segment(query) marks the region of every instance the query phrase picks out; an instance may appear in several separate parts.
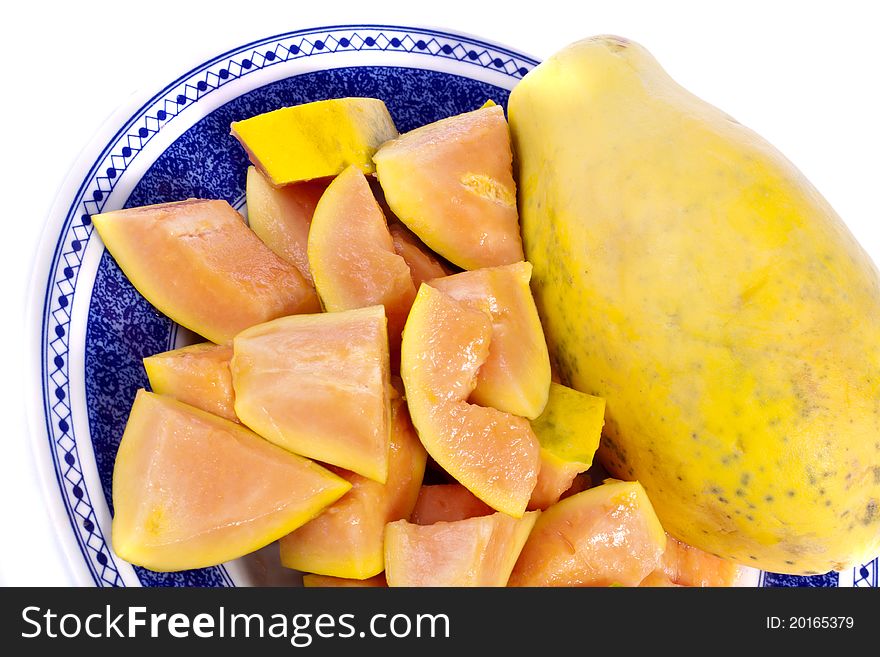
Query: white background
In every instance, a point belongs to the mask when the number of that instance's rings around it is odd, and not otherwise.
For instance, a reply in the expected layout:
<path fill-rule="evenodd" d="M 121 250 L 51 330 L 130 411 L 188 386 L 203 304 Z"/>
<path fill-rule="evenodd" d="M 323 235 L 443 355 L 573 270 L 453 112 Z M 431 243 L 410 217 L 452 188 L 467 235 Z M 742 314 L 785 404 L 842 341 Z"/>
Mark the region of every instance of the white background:
<path fill-rule="evenodd" d="M 139 90 L 153 91 L 208 57 L 253 39 L 303 27 L 364 22 L 432 25 L 477 34 L 543 58 L 570 42 L 596 33 L 616 33 L 643 43 L 680 83 L 762 134 L 784 152 L 828 198 L 875 260 L 880 263 L 880 162 L 880 34 L 880 15 L 872 1 L 798 2 L 791 1 L 671 2 L 536 0 L 530 3 L 498 0 L 411 2 L 326 0 L 320 2 L 241 0 L 116 2 L 17 2 L 15 13 L 5 13 L 0 31 L 0 132 L 0 185 L 3 191 L 2 258 L 3 317 L 0 325 L 5 353 L 0 362 L 0 585 L 68 584 L 71 580 L 55 544 L 54 531 L 46 517 L 41 489 L 36 485 L 24 409 L 39 393 L 23 387 L 24 350 L 23 319 L 32 262 L 45 216 L 69 166 L 105 119 Z"/>

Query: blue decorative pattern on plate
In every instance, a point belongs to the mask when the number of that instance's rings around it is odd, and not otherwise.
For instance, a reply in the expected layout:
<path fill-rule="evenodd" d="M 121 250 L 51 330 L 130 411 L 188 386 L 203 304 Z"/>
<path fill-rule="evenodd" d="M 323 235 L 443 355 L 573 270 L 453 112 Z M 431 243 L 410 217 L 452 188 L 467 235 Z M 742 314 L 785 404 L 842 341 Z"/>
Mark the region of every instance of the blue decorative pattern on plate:
<path fill-rule="evenodd" d="M 401 132 L 443 117 L 476 108 L 488 98 L 506 106 L 508 91 L 538 62 L 524 54 L 473 37 L 421 28 L 366 25 L 300 30 L 244 45 L 198 66 L 110 124 L 59 196 L 44 241 L 33 301 L 40 407 L 35 410 L 34 437 L 43 456 L 43 478 L 59 501 L 52 509 L 79 582 L 107 586 L 218 586 L 291 582 L 295 576 L 279 567 L 272 548 L 223 566 L 179 573 L 157 573 L 129 565 L 114 555 L 108 541 L 111 513 L 110 485 L 115 454 L 136 389 L 148 385 L 140 359 L 193 339 L 138 295 L 93 234 L 90 215 L 109 209 L 197 197 L 225 199 L 240 208 L 244 192 L 247 156 L 229 133 L 230 122 L 279 107 L 331 97 L 364 96 L 383 98 Z M 753 583 L 764 586 L 878 586 L 878 564 L 876 560 L 847 573 L 799 578 L 756 572 Z"/>

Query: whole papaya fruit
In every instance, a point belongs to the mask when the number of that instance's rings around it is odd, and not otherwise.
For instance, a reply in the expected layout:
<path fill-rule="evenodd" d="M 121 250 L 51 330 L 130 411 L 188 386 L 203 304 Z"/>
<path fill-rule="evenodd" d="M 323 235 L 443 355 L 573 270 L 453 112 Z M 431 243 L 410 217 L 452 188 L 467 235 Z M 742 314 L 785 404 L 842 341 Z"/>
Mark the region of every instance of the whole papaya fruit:
<path fill-rule="evenodd" d="M 758 135 L 677 85 L 643 47 L 619 37 L 595 37 L 568 46 L 527 74 L 510 95 L 509 114 L 517 161 L 520 213 L 526 256 L 534 265 L 532 285 L 552 355 L 565 382 L 579 390 L 608 400 L 600 458 L 617 477 L 641 481 L 665 527 L 674 537 L 724 558 L 775 572 L 810 574 L 842 569 L 880 552 L 880 287 L 877 269 L 828 203 L 788 160 Z"/>

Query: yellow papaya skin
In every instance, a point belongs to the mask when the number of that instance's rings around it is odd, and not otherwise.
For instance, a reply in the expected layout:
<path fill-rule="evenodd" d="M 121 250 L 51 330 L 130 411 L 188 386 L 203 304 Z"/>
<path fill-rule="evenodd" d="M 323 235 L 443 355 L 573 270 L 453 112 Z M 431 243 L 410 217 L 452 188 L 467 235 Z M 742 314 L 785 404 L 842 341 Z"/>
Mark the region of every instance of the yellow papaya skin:
<path fill-rule="evenodd" d="M 677 85 L 642 46 L 616 37 L 596 37 L 568 46 L 528 74 L 510 96 L 509 115 L 519 167 L 520 216 L 527 258 L 534 266 L 532 284 L 551 352 L 564 383 L 607 400 L 606 426 L 599 454 L 604 465 L 618 477 L 641 481 L 666 529 L 677 538 L 722 558 L 780 573 L 811 574 L 842 569 L 880 552 L 880 291 L 877 269 L 828 203 L 789 161 L 759 136 Z"/>

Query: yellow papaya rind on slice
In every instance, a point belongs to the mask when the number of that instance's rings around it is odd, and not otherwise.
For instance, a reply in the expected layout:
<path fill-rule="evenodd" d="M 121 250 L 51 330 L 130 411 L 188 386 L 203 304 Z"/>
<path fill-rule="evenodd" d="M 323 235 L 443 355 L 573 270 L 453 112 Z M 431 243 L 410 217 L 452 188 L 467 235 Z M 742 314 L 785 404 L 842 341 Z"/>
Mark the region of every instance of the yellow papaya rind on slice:
<path fill-rule="evenodd" d="M 268 440 L 295 453 L 352 471 L 381 483 L 387 479 L 391 416 L 390 397 L 390 369 L 386 318 L 382 305 L 348 311 L 283 317 L 248 329 L 235 336 L 231 366 L 236 414 L 243 423 Z"/>
<path fill-rule="evenodd" d="M 247 152 L 252 161 L 276 186 L 338 175 L 349 165 L 356 165 L 365 175 L 375 172 L 372 157 L 381 144 L 395 137 L 399 134 L 382 99 L 350 97 L 320 101 L 278 109 L 232 123 L 231 130 Z"/>
<path fill-rule="evenodd" d="M 547 403 L 542 414 L 530 423 L 541 445 L 541 466 L 528 508 L 544 509 L 559 500 L 560 496 L 570 487 L 576 475 L 589 469 L 600 443 L 602 429 L 604 425 L 605 400 L 601 398 L 580 392 L 551 381 Z"/>
<path fill-rule="evenodd" d="M 255 551 L 308 522 L 349 490 L 351 484 L 315 463 L 273 445 L 245 427 L 183 403 L 142 389 L 137 393 L 116 457 L 113 475 L 113 500 L 112 543 L 115 553 L 128 562 L 157 571 L 176 571 L 217 565 Z"/>
<path fill-rule="evenodd" d="M 564 461 L 583 464 L 583 470 L 589 469 L 599 445 L 604 424 L 605 402 L 603 398 L 583 393 L 557 383 L 550 382 L 548 401 L 542 414 L 530 423 L 542 447 Z"/>

